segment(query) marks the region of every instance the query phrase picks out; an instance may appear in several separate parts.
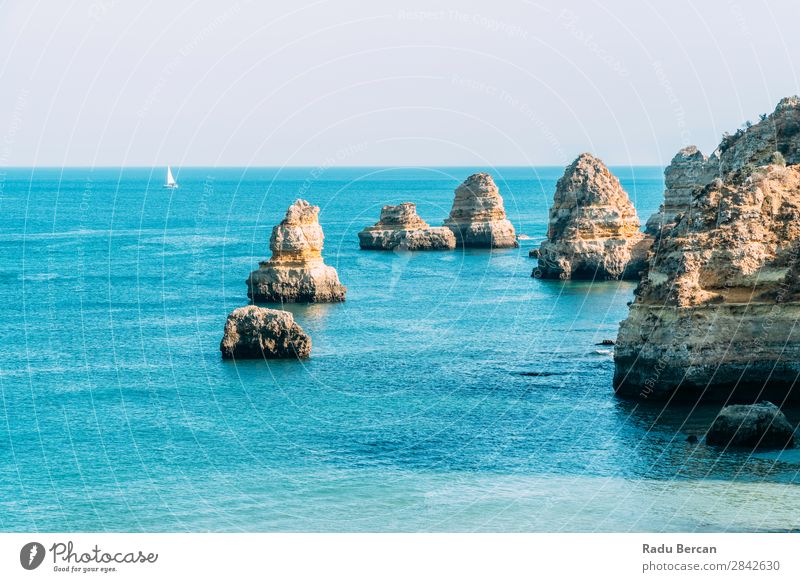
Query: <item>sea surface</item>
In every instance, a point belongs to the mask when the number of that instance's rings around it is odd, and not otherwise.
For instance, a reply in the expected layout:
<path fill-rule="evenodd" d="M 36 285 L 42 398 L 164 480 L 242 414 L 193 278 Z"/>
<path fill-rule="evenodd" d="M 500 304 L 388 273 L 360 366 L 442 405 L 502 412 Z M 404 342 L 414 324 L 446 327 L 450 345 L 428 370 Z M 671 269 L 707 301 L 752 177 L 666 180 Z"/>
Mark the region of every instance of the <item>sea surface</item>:
<path fill-rule="evenodd" d="M 562 168 L 173 168 L 181 188 L 163 190 L 164 168 L 5 169 L 0 180 L 0 531 L 782 531 L 800 529 L 800 454 L 795 452 L 750 454 L 689 443 L 687 435 L 702 435 L 718 410 L 713 407 L 663 409 L 619 400 L 612 395 L 612 352 L 599 342 L 614 338 L 635 286 L 628 282 L 559 282 L 534 279 L 528 253 L 546 234 L 547 210 Z M 313 339 L 313 356 L 308 361 L 222 362 L 218 349 L 227 313 L 247 303 L 245 278 L 268 254 L 269 231 L 298 196 L 320 205 L 327 263 L 335 266 L 348 291 L 346 304 L 288 307 Z M 471 172 L 488 170 L 494 175 L 521 240 L 521 249 L 416 253 L 359 251 L 356 232 L 377 221 L 381 205 L 415 201 L 422 217 L 437 226 L 447 216 L 455 187 Z M 661 167 L 614 168 L 644 220 L 660 203 L 663 187 Z"/>

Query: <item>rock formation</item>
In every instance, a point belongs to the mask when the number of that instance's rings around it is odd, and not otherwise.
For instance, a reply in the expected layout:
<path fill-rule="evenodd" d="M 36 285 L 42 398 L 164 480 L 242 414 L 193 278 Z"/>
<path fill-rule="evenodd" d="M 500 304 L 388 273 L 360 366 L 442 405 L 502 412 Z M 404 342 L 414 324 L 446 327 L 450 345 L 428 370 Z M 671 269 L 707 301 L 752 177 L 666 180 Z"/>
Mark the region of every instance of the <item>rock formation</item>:
<path fill-rule="evenodd" d="M 778 407 L 770 402 L 763 402 L 758 404 L 746 405 L 735 405 L 725 406 L 716 418 L 706 436 L 706 444 L 736 447 L 745 447 L 749 449 L 782 449 L 794 446 L 794 429 L 785 416 Z"/>
<path fill-rule="evenodd" d="M 640 223 L 630 199 L 618 180 L 599 159 L 585 152 L 571 164 L 557 183 L 553 205 L 550 210 L 547 239 L 541 244 L 538 257 L 538 267 L 534 272 L 534 276 L 551 279 L 638 279 L 640 271 L 646 267 L 646 259 L 651 240 L 639 230 Z"/>
<path fill-rule="evenodd" d="M 657 233 L 647 270 L 638 286 L 627 319 L 621 324 L 615 350 L 614 388 L 621 396 L 657 399 L 704 399 L 753 403 L 765 398 L 778 402 L 800 399 L 800 388 L 794 388 L 800 373 L 800 326 L 795 325 L 800 315 L 800 164 L 799 141 L 800 99 L 784 99 L 773 114 L 733 138 L 725 138 L 717 153 L 718 176 L 707 176 L 708 182 L 691 189 L 687 207 Z M 771 140 L 780 153 L 767 153 L 765 143 Z"/>
<path fill-rule="evenodd" d="M 247 281 L 249 298 L 257 302 L 337 302 L 345 300 L 346 287 L 341 285 L 335 268 L 325 265 L 321 253 L 323 246 L 324 235 L 318 220 L 319 208 L 303 200 L 298 200 L 288 208 L 285 218 L 273 229 L 270 241 L 272 256 L 268 261 L 259 263 L 259 268 L 251 273 Z"/>
<path fill-rule="evenodd" d="M 245 359 L 306 358 L 311 354 L 311 339 L 295 321 L 292 314 L 286 311 L 269 309 L 251 305 L 236 309 L 228 315 L 223 338 L 220 344 L 220 349 L 223 359 Z"/>
<path fill-rule="evenodd" d="M 733 134 L 726 134 L 716 151 L 707 157 L 694 146 L 683 148 L 674 158 L 665 171 L 665 185 L 664 202 L 659 211 L 648 219 L 645 231 L 653 236 L 662 227 L 674 226 L 677 215 L 689 208 L 693 192 L 719 178 L 747 167 L 768 165 L 777 162 L 793 165 L 800 163 L 800 97 L 794 96 L 782 99 L 773 114 L 764 117 L 755 125 L 748 124 Z"/>
<path fill-rule="evenodd" d="M 726 135 L 719 146 L 720 170 L 722 175 L 738 170 L 748 165 L 761 166 L 775 162 L 775 152 L 779 152 L 787 165 L 800 164 L 800 97 L 794 96 L 782 99 L 773 113 L 754 125 L 746 124 L 746 129 L 741 129 L 731 135 Z"/>
<path fill-rule="evenodd" d="M 455 191 L 455 196 L 449 217 L 445 220 L 444 225 L 452 231 L 459 246 L 467 247 L 498 248 L 518 247 L 514 227 L 506 217 L 502 198 L 491 176 L 486 173 L 479 173 L 469 176 Z"/>
<path fill-rule="evenodd" d="M 677 216 L 689 208 L 693 191 L 707 184 L 719 173 L 719 161 L 715 154 L 710 159 L 701 152 L 694 146 L 689 146 L 679 151 L 664 172 L 665 189 L 664 194 L 664 201 L 659 210 L 650 217 L 646 224 L 645 232 L 654 237 L 662 228 L 674 226 Z"/>
<path fill-rule="evenodd" d="M 411 251 L 418 250 L 443 250 L 454 249 L 456 245 L 455 237 L 452 231 L 445 227 L 431 227 L 416 213 L 416 207 L 414 203 L 407 202 L 396 206 L 384 206 L 381 211 L 380 220 L 373 226 L 368 227 L 358 233 L 360 248 L 367 250 L 390 250 L 398 248 Z"/>

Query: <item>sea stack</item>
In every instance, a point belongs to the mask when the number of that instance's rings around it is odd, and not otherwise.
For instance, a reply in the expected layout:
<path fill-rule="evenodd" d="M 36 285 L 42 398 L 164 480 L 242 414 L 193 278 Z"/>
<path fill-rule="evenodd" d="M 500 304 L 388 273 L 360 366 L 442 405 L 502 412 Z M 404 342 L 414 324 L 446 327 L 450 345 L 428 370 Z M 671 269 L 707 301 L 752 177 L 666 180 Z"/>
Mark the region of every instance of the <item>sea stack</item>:
<path fill-rule="evenodd" d="M 637 289 L 627 318 L 621 324 L 615 348 L 614 388 L 620 396 L 647 399 L 709 400 L 753 403 L 765 398 L 775 402 L 800 399 L 800 388 L 795 388 L 800 371 L 800 275 L 800 100 L 795 97 L 782 100 L 775 111 L 759 123 L 724 138 L 715 154 L 717 173 L 691 189 L 686 208 L 675 215 L 673 227 L 668 224 L 657 233 L 647 269 Z"/>
<path fill-rule="evenodd" d="M 506 217 L 501 195 L 491 176 L 487 173 L 479 173 L 469 176 L 455 191 L 455 197 L 450 214 L 443 224 L 454 233 L 457 245 L 465 247 L 492 248 L 509 248 L 518 247 L 514 227 Z"/>
<path fill-rule="evenodd" d="M 372 226 L 366 228 L 358 233 L 360 248 L 366 250 L 389 250 L 400 249 L 412 251 L 435 250 L 445 250 L 454 249 L 456 245 L 456 240 L 452 231 L 446 227 L 431 227 L 416 213 L 416 204 L 409 202 L 394 206 L 384 206 L 381 211 L 379 222 Z"/>
<path fill-rule="evenodd" d="M 345 300 L 346 288 L 340 282 L 335 268 L 325 265 L 321 254 L 324 237 L 322 229 L 318 221 L 319 207 L 311 205 L 306 200 L 298 200 L 288 208 L 285 218 L 273 229 L 270 240 L 271 258 L 259 264 L 259 268 L 251 273 L 247 281 L 249 297 L 256 302 L 339 302 Z"/>
<path fill-rule="evenodd" d="M 236 309 L 228 315 L 223 338 L 220 344 L 220 349 L 223 359 L 250 359 L 305 358 L 309 356 L 311 351 L 311 339 L 295 321 L 292 314 L 286 311 L 276 310 L 251 305 Z"/>
<path fill-rule="evenodd" d="M 646 258 L 652 239 L 640 232 L 640 223 L 633 205 L 619 181 L 599 159 L 588 153 L 583 153 L 569 166 L 557 183 L 553 204 L 550 210 L 547 238 L 541 245 L 538 255 L 538 268 L 534 270 L 533 276 L 549 279 L 586 279 L 591 280 L 638 279 L 640 271 L 646 267 Z"/>

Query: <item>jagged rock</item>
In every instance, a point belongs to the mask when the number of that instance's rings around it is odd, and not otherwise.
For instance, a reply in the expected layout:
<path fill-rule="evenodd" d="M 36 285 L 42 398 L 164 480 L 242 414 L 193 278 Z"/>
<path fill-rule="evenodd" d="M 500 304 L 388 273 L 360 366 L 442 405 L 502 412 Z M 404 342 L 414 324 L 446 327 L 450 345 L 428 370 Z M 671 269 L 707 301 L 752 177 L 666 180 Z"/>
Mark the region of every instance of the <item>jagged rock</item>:
<path fill-rule="evenodd" d="M 645 232 L 653 237 L 663 228 L 674 226 L 677 215 L 682 213 L 689 208 L 694 190 L 703 187 L 719 174 L 719 161 L 715 153 L 710 159 L 701 152 L 694 146 L 689 146 L 679 151 L 665 170 L 664 175 L 665 182 L 664 201 L 657 212 L 647 220 Z"/>
<path fill-rule="evenodd" d="M 454 249 L 456 245 L 455 237 L 451 230 L 445 227 L 431 227 L 416 213 L 416 207 L 414 203 L 407 202 L 396 206 L 386 206 L 382 208 L 379 222 L 372 226 L 366 228 L 358 233 L 360 248 L 367 250 L 390 250 L 398 248 L 411 251 L 420 250 L 443 250 Z"/>
<path fill-rule="evenodd" d="M 286 311 L 276 310 L 251 305 L 235 309 L 229 314 L 226 322 L 224 334 L 220 347 L 223 359 L 246 359 L 305 358 L 309 356 L 311 351 L 311 339 L 295 321 L 292 314 Z"/>
<path fill-rule="evenodd" d="M 325 265 L 321 254 L 324 237 L 322 229 L 318 221 L 319 207 L 310 205 L 306 200 L 298 200 L 288 208 L 285 218 L 273 229 L 270 241 L 272 256 L 268 261 L 259 263 L 259 268 L 251 273 L 247 281 L 249 297 L 258 302 L 339 302 L 345 300 L 346 288 L 340 282 L 335 268 Z"/>
<path fill-rule="evenodd" d="M 763 402 L 758 404 L 746 405 L 733 405 L 725 406 L 716 418 L 706 436 L 706 444 L 736 447 L 745 447 L 749 449 L 781 449 L 794 447 L 794 429 L 784 414 L 777 406 L 770 402 Z"/>
<path fill-rule="evenodd" d="M 529 250 L 529 257 L 532 258 L 537 258 L 537 260 L 540 256 L 540 251 L 537 247 L 533 249 Z"/>
<path fill-rule="evenodd" d="M 630 199 L 618 180 L 599 159 L 584 152 L 567 169 L 557 185 L 550 214 L 547 238 L 540 246 L 538 267 L 533 275 L 549 279 L 604 279 L 639 278 L 639 272 L 646 267 L 646 258 L 651 241 L 639 229 L 639 220 Z"/>
<path fill-rule="evenodd" d="M 741 170 L 746 166 L 761 166 L 776 162 L 776 152 L 780 154 L 781 161 L 791 165 L 800 163 L 800 97 L 795 96 L 782 99 L 773 113 L 754 125 L 749 125 L 730 135 L 726 134 L 719 146 L 709 157 L 704 156 L 694 145 L 680 150 L 665 171 L 665 185 L 664 202 L 660 209 L 648 219 L 645 232 L 654 236 L 660 228 L 674 226 L 677 215 L 687 210 L 691 203 L 692 193 L 718 178 L 725 179 L 727 175 Z"/>
<path fill-rule="evenodd" d="M 728 148 L 720 148 L 720 158 L 725 167 L 739 167 L 692 190 L 688 208 L 677 214 L 674 226 L 663 228 L 656 237 L 647 269 L 637 289 L 627 319 L 621 324 L 615 349 L 614 387 L 621 396 L 657 399 L 701 399 L 751 403 L 766 398 L 777 401 L 800 399 L 800 388 L 794 389 L 800 372 L 800 297 L 798 286 L 798 256 L 800 252 L 800 167 L 763 154 L 764 127 L 758 123 L 736 139 L 736 155 Z M 786 99 L 767 120 L 784 129 L 797 117 L 800 101 Z M 784 149 L 783 158 L 800 162 L 797 149 Z M 798 145 L 782 132 L 777 143 Z M 754 153 L 752 161 L 743 160 L 741 151 Z"/>
<path fill-rule="evenodd" d="M 479 173 L 469 176 L 455 191 L 455 196 L 449 217 L 445 220 L 444 225 L 452 231 L 459 246 L 467 247 L 496 248 L 518 247 L 514 227 L 506 217 L 502 198 L 491 176 L 486 173 Z"/>
<path fill-rule="evenodd" d="M 724 138 L 719 146 L 720 172 L 722 176 L 739 170 L 748 165 L 760 166 L 771 163 L 775 151 L 779 152 L 787 164 L 792 165 L 800 163 L 800 97 L 792 96 L 781 100 L 773 113 L 761 121 Z"/>

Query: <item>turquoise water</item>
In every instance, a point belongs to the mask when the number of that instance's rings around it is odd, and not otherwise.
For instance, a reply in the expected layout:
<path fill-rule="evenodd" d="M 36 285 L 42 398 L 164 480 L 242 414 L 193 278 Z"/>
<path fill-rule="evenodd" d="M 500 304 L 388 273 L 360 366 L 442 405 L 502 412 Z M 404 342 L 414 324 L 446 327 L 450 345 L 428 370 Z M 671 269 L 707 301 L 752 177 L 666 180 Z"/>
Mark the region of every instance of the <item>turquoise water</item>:
<path fill-rule="evenodd" d="M 151 169 L 11 169 L 2 174 L 0 205 L 0 531 L 482 531 L 783 530 L 800 528 L 799 457 L 795 453 L 750 455 L 687 443 L 687 434 L 702 434 L 716 411 L 642 407 L 613 398 L 611 353 L 597 342 L 614 336 L 634 290 L 631 283 L 563 283 L 530 278 L 534 263 L 526 254 L 545 235 L 547 210 L 561 168 L 502 168 L 492 170 L 518 233 L 529 236 L 520 249 L 407 254 L 359 251 L 356 232 L 377 219 L 381 205 L 413 200 L 430 224 L 440 224 L 447 214 L 454 187 L 477 168 L 397 169 L 180 169 L 178 191 L 162 190 L 163 168 Z M 217 348 L 228 311 L 247 303 L 245 277 L 268 253 L 269 231 L 298 195 L 319 205 L 326 237 L 325 256 L 349 290 L 346 304 L 290 307 L 313 339 L 313 357 L 306 362 L 222 362 Z M 664 188 L 660 168 L 614 168 L 644 219 L 658 206 Z"/>

